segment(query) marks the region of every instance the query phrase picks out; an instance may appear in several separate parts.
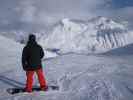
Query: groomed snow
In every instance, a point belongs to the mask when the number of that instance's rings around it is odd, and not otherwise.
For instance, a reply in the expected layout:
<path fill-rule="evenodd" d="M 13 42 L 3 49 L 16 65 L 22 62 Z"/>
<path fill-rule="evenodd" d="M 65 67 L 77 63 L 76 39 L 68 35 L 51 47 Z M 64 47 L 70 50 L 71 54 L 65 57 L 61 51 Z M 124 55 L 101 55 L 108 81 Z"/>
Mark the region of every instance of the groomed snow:
<path fill-rule="evenodd" d="M 6 89 L 12 87 L 24 87 L 25 81 L 25 73 L 22 69 L 21 62 L 21 54 L 23 46 L 10 40 L 0 36 L 0 51 L 1 49 L 0 56 L 0 62 L 1 60 L 0 66 L 1 70 L 0 71 L 0 100 L 132 100 L 133 96 L 133 72 L 132 74 L 133 68 L 133 59 L 132 61 L 133 56 L 131 55 L 125 56 L 127 55 L 122 56 L 108 55 L 110 56 L 102 55 L 82 55 L 70 54 L 59 56 L 56 57 L 48 60 L 43 60 L 43 67 L 46 79 L 48 84 L 56 84 L 60 86 L 60 90 L 58 91 L 39 92 L 10 95 L 6 92 Z M 34 85 L 34 86 L 38 85 L 38 82 L 35 76 Z"/>

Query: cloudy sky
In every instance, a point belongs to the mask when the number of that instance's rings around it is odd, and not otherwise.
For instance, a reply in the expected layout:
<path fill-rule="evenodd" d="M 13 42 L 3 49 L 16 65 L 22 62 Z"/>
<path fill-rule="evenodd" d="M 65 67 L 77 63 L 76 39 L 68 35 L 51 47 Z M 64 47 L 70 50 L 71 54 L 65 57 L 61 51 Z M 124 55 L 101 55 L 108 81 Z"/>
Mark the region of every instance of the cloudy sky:
<path fill-rule="evenodd" d="M 88 19 L 95 16 L 103 16 L 111 18 L 116 20 L 120 20 L 129 21 L 130 24 L 133 25 L 133 12 L 132 14 L 133 8 L 133 0 L 0 0 L 0 31 L 20 30 L 29 31 L 33 31 L 33 30 L 37 31 L 45 29 L 45 27 L 46 27 L 63 18 L 67 18 L 84 19 Z"/>

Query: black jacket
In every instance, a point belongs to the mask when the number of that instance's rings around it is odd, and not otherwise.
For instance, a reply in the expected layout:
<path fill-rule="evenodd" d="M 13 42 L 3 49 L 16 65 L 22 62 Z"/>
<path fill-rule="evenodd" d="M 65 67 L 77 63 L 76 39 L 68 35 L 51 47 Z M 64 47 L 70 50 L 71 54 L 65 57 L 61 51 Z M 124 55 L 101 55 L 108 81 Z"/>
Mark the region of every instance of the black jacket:
<path fill-rule="evenodd" d="M 41 60 L 43 58 L 44 54 L 44 52 L 41 46 L 36 43 L 36 41 L 29 41 L 25 47 L 24 48 L 22 54 L 22 65 L 24 70 L 27 71 L 32 70 L 36 70 L 42 67 Z"/>

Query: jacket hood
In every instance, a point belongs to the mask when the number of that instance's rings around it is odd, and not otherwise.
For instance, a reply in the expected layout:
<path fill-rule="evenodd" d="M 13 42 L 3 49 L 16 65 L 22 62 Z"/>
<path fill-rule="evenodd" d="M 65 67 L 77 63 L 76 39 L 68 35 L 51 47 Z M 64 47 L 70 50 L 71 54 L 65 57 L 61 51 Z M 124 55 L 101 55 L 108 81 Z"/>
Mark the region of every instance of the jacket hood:
<path fill-rule="evenodd" d="M 31 34 L 32 35 L 29 35 L 28 43 L 26 43 L 32 45 L 33 44 L 37 44 L 35 35 Z"/>

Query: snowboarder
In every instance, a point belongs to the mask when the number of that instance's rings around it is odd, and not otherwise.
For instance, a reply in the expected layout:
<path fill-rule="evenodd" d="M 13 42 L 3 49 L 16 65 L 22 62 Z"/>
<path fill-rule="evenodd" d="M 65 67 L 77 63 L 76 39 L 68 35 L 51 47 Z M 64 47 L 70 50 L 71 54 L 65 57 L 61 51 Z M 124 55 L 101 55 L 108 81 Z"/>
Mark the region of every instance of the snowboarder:
<path fill-rule="evenodd" d="M 35 71 L 36 73 L 37 74 L 40 85 L 41 90 L 45 90 L 47 89 L 46 82 L 46 81 L 43 75 L 43 71 L 41 61 L 42 57 L 43 59 L 44 53 L 44 52 L 42 48 L 36 41 L 36 36 L 32 34 L 30 34 L 29 37 L 28 41 L 26 45 L 23 49 L 22 56 L 22 65 L 25 72 L 26 70 L 26 77 L 27 77 L 25 89 L 26 92 L 32 92 L 32 88 L 33 78 L 32 80 L 34 73 Z"/>

